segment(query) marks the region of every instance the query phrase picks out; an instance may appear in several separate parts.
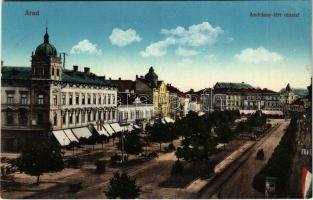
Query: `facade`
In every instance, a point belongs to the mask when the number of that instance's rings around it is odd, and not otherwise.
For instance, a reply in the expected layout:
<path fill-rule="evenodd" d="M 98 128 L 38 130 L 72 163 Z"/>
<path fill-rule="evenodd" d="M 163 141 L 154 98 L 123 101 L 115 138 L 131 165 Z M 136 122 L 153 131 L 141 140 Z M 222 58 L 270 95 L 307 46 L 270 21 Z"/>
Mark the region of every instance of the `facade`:
<path fill-rule="evenodd" d="M 7 151 L 19 150 L 26 140 L 39 138 L 39 136 L 46 137 L 50 131 L 87 126 L 90 124 L 95 124 L 99 119 L 105 123 L 115 122 L 117 117 L 117 88 L 103 77 L 94 74 L 90 72 L 90 68 L 85 67 L 83 72 L 79 71 L 77 66 L 73 66 L 73 70 L 62 69 L 61 55 L 58 56 L 56 48 L 49 42 L 49 36 L 46 29 L 44 37 L 44 42 L 37 47 L 35 53 L 32 53 L 31 60 L 31 67 L 12 67 L 6 66 L 2 67 L 2 89 L 1 87 L 2 101 L 1 115 L 2 119 L 1 134 L 2 150 Z"/>
<path fill-rule="evenodd" d="M 142 76 L 140 77 L 136 76 L 135 84 L 136 92 L 137 93 L 144 95 L 150 100 L 151 99 L 153 103 L 154 107 L 154 116 L 166 117 L 169 116 L 170 104 L 170 96 L 165 83 L 162 81 L 158 81 L 158 76 L 154 71 L 153 67 L 150 67 L 149 71 L 144 77 Z"/>
<path fill-rule="evenodd" d="M 170 115 L 170 94 L 165 83 L 158 80 L 158 75 L 154 71 L 153 67 L 150 67 L 148 73 L 144 76 L 140 76 L 136 75 L 135 81 L 131 80 L 121 80 L 120 78 L 117 80 L 109 80 L 113 83 L 118 87 L 119 92 L 131 93 L 135 93 L 143 98 L 144 97 L 148 102 L 152 102 L 154 109 L 153 107 L 154 114 L 153 112 L 153 117 L 160 116 L 165 117 Z"/>
<path fill-rule="evenodd" d="M 150 121 L 153 117 L 154 112 L 154 108 L 152 102 L 146 99 L 145 96 L 141 96 L 140 94 L 133 93 L 119 92 L 117 102 L 118 100 L 118 121 L 127 121 L 127 123 L 131 123 L 141 125 L 150 122 Z"/>
<path fill-rule="evenodd" d="M 280 101 L 280 97 L 279 93 L 269 90 L 265 88 L 266 89 L 248 89 L 244 90 L 243 105 L 243 110 L 256 110 L 275 111 L 282 111 L 282 105 Z"/>
<path fill-rule="evenodd" d="M 170 110 L 169 108 L 170 117 L 175 120 L 177 117 L 186 116 L 184 115 L 184 111 L 185 97 L 186 97 L 185 93 L 184 93 L 177 88 L 171 85 L 172 84 L 167 84 L 167 89 L 169 92 L 170 99 L 169 97 Z"/>

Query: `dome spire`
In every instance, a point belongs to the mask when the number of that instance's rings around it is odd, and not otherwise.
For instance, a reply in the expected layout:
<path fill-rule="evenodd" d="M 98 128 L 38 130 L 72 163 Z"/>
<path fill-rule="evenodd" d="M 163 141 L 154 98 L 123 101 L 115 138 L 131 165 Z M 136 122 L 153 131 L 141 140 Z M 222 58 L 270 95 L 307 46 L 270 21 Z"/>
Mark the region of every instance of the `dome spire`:
<path fill-rule="evenodd" d="M 48 28 L 46 25 L 46 32 L 44 36 L 44 43 L 48 44 L 49 42 Z"/>

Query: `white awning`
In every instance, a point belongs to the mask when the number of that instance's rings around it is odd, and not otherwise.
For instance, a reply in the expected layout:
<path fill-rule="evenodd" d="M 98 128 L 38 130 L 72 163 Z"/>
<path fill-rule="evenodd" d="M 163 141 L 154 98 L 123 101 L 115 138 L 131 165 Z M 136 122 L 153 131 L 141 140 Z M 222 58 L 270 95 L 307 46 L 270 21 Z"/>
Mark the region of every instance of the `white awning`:
<path fill-rule="evenodd" d="M 103 127 L 101 131 L 100 129 L 96 131 L 101 135 L 104 135 L 108 137 L 112 136 L 106 131 L 104 127 Z"/>
<path fill-rule="evenodd" d="M 110 125 L 115 132 L 117 133 L 118 132 L 122 132 L 123 130 L 123 128 L 117 123 L 111 123 Z"/>
<path fill-rule="evenodd" d="M 74 141 L 78 142 L 78 140 L 70 129 L 66 129 L 64 130 L 63 130 L 68 138 L 69 138 L 70 141 Z"/>
<path fill-rule="evenodd" d="M 65 146 L 69 144 L 70 142 L 70 141 L 66 135 L 62 130 L 58 130 L 60 131 L 53 131 L 53 134 L 61 146 Z"/>
<path fill-rule="evenodd" d="M 134 128 L 139 129 L 141 128 L 139 126 L 135 124 L 134 127 Z"/>
<path fill-rule="evenodd" d="M 198 113 L 198 116 L 202 116 L 206 114 L 205 113 L 201 111 L 201 112 Z"/>
<path fill-rule="evenodd" d="M 111 135 L 113 135 L 115 132 L 114 131 L 109 124 L 104 124 L 103 126 L 107 132 Z"/>
<path fill-rule="evenodd" d="M 86 127 L 81 127 L 83 128 L 78 128 L 72 129 L 72 130 L 74 134 L 78 139 L 83 137 L 88 138 L 91 136 L 92 136 L 92 134 L 88 128 Z"/>
<path fill-rule="evenodd" d="M 174 123 L 176 121 L 168 117 L 164 117 L 164 121 L 167 123 Z"/>
<path fill-rule="evenodd" d="M 262 110 L 262 113 L 266 115 L 281 115 L 279 116 L 283 115 L 283 112 L 281 111 L 274 111 L 266 110 Z"/>
<path fill-rule="evenodd" d="M 256 110 L 240 110 L 240 114 L 249 115 L 257 113 L 256 112 Z"/>
<path fill-rule="evenodd" d="M 127 128 L 128 131 L 130 132 L 134 130 L 132 126 L 133 125 L 128 125 Z"/>

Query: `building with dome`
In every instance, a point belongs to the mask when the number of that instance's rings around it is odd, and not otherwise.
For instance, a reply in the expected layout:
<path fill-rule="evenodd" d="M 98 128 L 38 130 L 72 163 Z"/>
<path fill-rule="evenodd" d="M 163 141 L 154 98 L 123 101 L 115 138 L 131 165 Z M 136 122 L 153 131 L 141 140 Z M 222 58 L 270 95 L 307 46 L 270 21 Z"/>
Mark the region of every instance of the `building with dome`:
<path fill-rule="evenodd" d="M 117 119 L 117 87 L 103 76 L 98 76 L 90 71 L 90 67 L 85 67 L 83 71 L 79 71 L 79 66 L 73 66 L 72 70 L 62 68 L 61 54 L 58 55 L 57 49 L 50 43 L 48 31 L 47 28 L 44 37 L 43 43 L 39 45 L 31 56 L 31 67 L 18 66 L 1 66 L 2 77 L 1 98 L 2 103 L 1 112 L 1 151 L 20 151 L 25 142 L 35 139 L 44 138 L 52 133 L 60 143 L 68 144 L 74 132 L 76 140 L 80 137 L 89 135 L 87 127 L 91 125 L 116 123 Z M 71 135 L 65 135 L 66 132 Z"/>

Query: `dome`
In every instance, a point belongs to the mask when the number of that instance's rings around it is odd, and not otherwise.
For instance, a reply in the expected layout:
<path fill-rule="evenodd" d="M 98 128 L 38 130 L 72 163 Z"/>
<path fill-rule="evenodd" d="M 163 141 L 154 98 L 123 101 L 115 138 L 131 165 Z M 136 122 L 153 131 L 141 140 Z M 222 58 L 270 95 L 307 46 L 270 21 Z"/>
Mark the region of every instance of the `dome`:
<path fill-rule="evenodd" d="M 36 48 L 35 55 L 49 56 L 53 57 L 57 57 L 57 51 L 55 47 L 53 46 L 55 45 L 50 44 L 49 41 L 49 36 L 47 32 L 47 28 L 46 27 L 46 32 L 44 36 L 44 43 L 41 44 Z"/>

